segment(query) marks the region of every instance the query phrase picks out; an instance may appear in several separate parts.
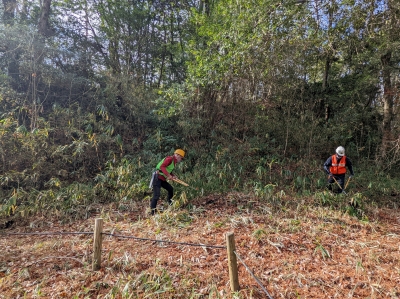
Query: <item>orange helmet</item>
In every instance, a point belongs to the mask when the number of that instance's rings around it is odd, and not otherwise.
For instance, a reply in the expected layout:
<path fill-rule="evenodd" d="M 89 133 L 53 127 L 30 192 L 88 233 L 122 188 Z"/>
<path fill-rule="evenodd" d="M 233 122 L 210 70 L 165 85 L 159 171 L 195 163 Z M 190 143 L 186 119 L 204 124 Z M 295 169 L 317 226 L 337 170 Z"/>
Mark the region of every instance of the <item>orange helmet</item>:
<path fill-rule="evenodd" d="M 175 154 L 177 154 L 184 158 L 185 154 L 185 153 L 186 152 L 181 149 L 176 149 L 174 153 Z"/>

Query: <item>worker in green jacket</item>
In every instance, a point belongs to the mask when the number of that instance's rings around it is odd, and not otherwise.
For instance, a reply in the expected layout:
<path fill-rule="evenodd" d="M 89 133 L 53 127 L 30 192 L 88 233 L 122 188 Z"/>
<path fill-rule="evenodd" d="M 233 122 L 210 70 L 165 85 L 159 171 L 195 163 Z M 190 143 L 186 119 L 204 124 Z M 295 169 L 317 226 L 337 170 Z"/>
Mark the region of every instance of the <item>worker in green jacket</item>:
<path fill-rule="evenodd" d="M 173 156 L 168 156 L 162 160 L 157 164 L 156 171 L 153 175 L 152 185 L 153 189 L 153 196 L 151 200 L 150 206 L 151 210 L 151 215 L 155 214 L 157 210 L 156 209 L 157 203 L 160 197 L 161 187 L 167 190 L 168 194 L 167 201 L 170 206 L 172 203 L 173 191 L 173 187 L 166 180 L 173 180 L 178 178 L 172 173 L 174 169 L 176 164 L 181 162 L 185 156 L 185 152 L 181 149 L 176 149 Z"/>

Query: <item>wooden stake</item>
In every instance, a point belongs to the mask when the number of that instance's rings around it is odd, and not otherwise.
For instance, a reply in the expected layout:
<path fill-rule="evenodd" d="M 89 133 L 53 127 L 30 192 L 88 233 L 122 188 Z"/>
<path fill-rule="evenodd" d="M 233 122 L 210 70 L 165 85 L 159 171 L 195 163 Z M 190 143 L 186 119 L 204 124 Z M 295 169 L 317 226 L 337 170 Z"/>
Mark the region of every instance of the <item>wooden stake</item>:
<path fill-rule="evenodd" d="M 227 247 L 228 259 L 229 274 L 230 280 L 231 291 L 234 292 L 238 291 L 239 289 L 238 271 L 236 254 L 234 253 L 236 249 L 235 248 L 234 234 L 229 232 L 226 236 Z"/>
<path fill-rule="evenodd" d="M 103 219 L 98 217 L 95 221 L 94 241 L 93 244 L 93 258 L 92 267 L 93 271 L 98 271 L 101 267 L 101 261 L 102 241 L 102 237 Z"/>

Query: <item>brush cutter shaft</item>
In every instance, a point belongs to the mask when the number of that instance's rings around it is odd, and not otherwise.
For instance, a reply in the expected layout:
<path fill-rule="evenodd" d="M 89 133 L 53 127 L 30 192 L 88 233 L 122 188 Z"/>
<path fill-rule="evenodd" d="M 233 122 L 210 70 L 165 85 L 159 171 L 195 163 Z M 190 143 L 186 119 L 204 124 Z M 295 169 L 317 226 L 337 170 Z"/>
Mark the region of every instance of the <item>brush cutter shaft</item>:
<path fill-rule="evenodd" d="M 337 185 L 338 185 L 341 190 L 343 190 L 343 189 L 334 176 L 332 174 L 332 177 Z"/>
<path fill-rule="evenodd" d="M 173 181 L 174 181 L 181 184 L 185 186 L 190 186 L 188 184 L 183 181 L 176 178 L 174 178 Z"/>
<path fill-rule="evenodd" d="M 345 189 L 346 189 L 348 185 L 351 178 L 352 177 L 349 177 L 344 188 Z"/>
<path fill-rule="evenodd" d="M 343 194 L 346 194 L 345 190 L 343 189 L 346 189 L 341 187 L 341 186 L 333 175 L 332 176 L 332 177 L 337 185 L 338 185 L 340 189 Z"/>

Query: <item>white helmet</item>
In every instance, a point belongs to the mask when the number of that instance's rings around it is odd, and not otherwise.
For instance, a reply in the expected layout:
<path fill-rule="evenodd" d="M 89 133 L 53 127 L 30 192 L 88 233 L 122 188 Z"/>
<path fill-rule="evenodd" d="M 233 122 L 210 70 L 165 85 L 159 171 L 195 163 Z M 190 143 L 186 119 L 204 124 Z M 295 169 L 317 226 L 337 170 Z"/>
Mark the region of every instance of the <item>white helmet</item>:
<path fill-rule="evenodd" d="M 338 155 L 343 156 L 345 155 L 345 150 L 343 146 L 339 146 L 338 148 L 337 146 L 336 152 Z"/>

